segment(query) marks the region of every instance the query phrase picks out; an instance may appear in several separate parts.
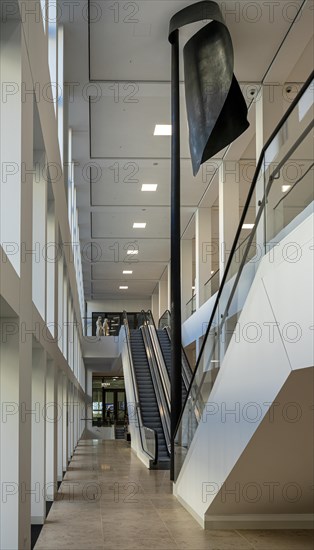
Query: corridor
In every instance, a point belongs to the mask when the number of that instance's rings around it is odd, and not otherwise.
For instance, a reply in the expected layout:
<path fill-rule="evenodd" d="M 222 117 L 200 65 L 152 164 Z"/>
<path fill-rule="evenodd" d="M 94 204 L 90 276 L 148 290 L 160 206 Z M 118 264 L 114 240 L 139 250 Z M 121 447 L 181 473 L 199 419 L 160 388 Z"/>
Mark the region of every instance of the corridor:
<path fill-rule="evenodd" d="M 204 531 L 172 495 L 172 489 L 168 471 L 148 471 L 131 451 L 129 445 L 123 441 L 80 440 L 59 490 L 59 499 L 54 502 L 34 550 L 59 550 L 63 549 L 84 550 L 136 550 L 206 550 L 313 550 L 313 531 Z"/>

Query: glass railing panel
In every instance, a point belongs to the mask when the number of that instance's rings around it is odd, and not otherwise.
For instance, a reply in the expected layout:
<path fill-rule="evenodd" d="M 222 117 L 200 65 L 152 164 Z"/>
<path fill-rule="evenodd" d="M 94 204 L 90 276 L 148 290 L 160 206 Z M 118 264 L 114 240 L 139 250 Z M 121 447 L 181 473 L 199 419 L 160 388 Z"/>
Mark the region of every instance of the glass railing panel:
<path fill-rule="evenodd" d="M 194 294 L 191 299 L 187 302 L 185 310 L 185 319 L 188 319 L 196 310 L 196 295 Z"/>
<path fill-rule="evenodd" d="M 220 274 L 219 270 L 218 270 L 211 274 L 213 275 L 209 279 L 205 284 L 205 300 L 207 300 L 213 296 L 217 291 L 218 293 L 219 285 L 219 280 Z"/>
<path fill-rule="evenodd" d="M 218 372 L 231 340 L 240 328 L 240 315 L 255 276 L 258 267 L 264 255 L 269 249 L 269 241 L 280 234 L 289 225 L 313 205 L 313 166 L 311 165 L 313 116 L 311 105 L 311 99 L 307 98 L 300 110 L 300 100 L 291 111 L 274 138 L 263 152 L 263 159 L 259 163 L 259 173 L 254 176 L 255 192 L 250 191 L 234 244 L 232 248 L 233 252 L 217 296 L 210 322 L 196 367 L 195 372 L 178 426 L 175 441 L 175 474 L 177 478 L 209 397 Z M 281 179 L 286 168 L 297 158 L 305 160 L 301 177 L 296 177 L 289 194 L 281 188 L 284 183 Z M 287 193 L 282 201 L 282 193 Z"/>
<path fill-rule="evenodd" d="M 167 310 L 161 317 L 159 320 L 158 324 L 158 328 L 161 329 L 163 329 L 167 327 L 171 327 L 171 316 L 170 311 Z"/>
<path fill-rule="evenodd" d="M 294 222 L 313 200 L 313 133 L 314 103 L 314 82 L 312 81 L 307 90 L 292 111 L 278 134 L 272 141 L 265 152 L 265 184 L 267 188 L 267 200 L 265 212 L 265 233 L 266 243 L 277 242 L 288 232 L 283 231 Z"/>
<path fill-rule="evenodd" d="M 266 239 L 267 243 L 275 243 L 282 239 L 286 232 L 290 231 L 294 224 L 301 220 L 302 215 L 313 201 L 314 197 L 314 188 L 313 184 L 314 178 L 314 164 L 310 154 L 313 147 L 313 139 L 312 132 L 309 132 L 294 153 L 294 159 L 283 160 L 281 166 L 280 170 L 276 175 L 268 194 L 266 209 Z M 288 178 L 286 174 L 290 174 Z"/>

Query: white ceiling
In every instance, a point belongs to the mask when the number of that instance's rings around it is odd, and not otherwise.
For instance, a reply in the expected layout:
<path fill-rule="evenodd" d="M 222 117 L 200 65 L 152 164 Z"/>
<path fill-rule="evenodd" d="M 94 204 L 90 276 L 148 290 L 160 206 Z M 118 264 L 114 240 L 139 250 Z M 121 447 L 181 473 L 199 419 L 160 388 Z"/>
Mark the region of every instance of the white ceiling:
<path fill-rule="evenodd" d="M 64 15 L 65 35 L 65 81 L 70 84 L 69 124 L 73 131 L 73 154 L 75 162 L 75 179 L 83 257 L 84 286 L 86 299 L 127 298 L 147 298 L 151 295 L 170 258 L 170 137 L 153 137 L 155 123 L 170 124 L 170 59 L 171 49 L 167 39 L 169 20 L 173 14 L 193 2 L 177 0 L 146 0 L 133 2 L 102 0 L 92 2 L 90 33 L 90 68 L 89 63 L 88 26 L 86 14 L 87 1 L 83 0 L 73 12 L 73 22 Z M 248 84 L 261 82 L 290 27 L 293 16 L 293 5 L 287 0 L 273 3 L 274 23 L 270 22 L 270 3 L 253 3 L 242 0 L 237 2 L 220 2 L 234 44 L 235 72 L 249 104 Z M 181 145 L 182 197 L 181 233 L 187 238 L 194 237 L 193 216 L 198 205 L 211 206 L 217 199 L 217 183 L 212 177 L 225 151 L 219 154 L 193 179 L 188 144 L 188 136 L 185 112 L 184 85 L 181 89 Z M 235 144 L 236 151 L 255 159 L 254 116 L 252 126 Z M 142 183 L 158 183 L 157 193 L 144 193 L 140 191 Z M 130 242 L 138 248 L 139 254 L 131 259 L 125 254 Z M 133 221 L 146 221 L 146 230 L 132 229 Z M 184 43 L 192 31 L 186 28 L 181 34 Z M 128 280 L 128 291 L 119 291 L 119 285 Z M 122 276 L 122 270 L 133 269 L 133 276 Z M 227 13 L 227 9 L 236 6 L 238 14 Z M 295 0 L 294 8 L 304 0 Z M 245 195 L 246 183 L 240 194 Z"/>

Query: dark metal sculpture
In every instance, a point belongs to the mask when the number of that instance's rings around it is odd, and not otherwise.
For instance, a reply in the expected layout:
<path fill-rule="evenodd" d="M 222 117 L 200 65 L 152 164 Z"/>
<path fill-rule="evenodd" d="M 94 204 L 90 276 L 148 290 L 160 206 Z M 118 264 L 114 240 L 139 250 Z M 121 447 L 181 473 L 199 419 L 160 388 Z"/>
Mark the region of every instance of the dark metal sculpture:
<path fill-rule="evenodd" d="M 249 124 L 247 120 L 247 107 L 238 83 L 233 73 L 234 60 L 232 43 L 231 38 L 217 3 L 210 1 L 202 1 L 185 8 L 172 17 L 170 24 L 169 40 L 172 44 L 175 31 L 188 24 L 200 21 L 212 20 L 203 27 L 188 41 L 183 50 L 186 102 L 189 132 L 190 149 L 194 176 L 198 172 L 200 165 L 232 142 L 248 128 Z"/>
<path fill-rule="evenodd" d="M 190 136 L 190 147 L 194 176 L 198 172 L 200 165 L 237 138 L 248 126 L 246 105 L 237 81 L 233 74 L 233 51 L 231 39 L 217 3 L 212 1 L 202 1 L 185 8 L 172 17 L 170 24 L 169 40 L 172 45 L 172 79 L 171 92 L 172 98 L 171 207 L 171 310 L 172 354 L 171 377 L 171 461 L 170 478 L 175 480 L 175 450 L 174 437 L 182 406 L 181 358 L 181 295 L 180 272 L 181 268 L 180 247 L 181 234 L 180 229 L 180 115 L 179 100 L 180 96 L 179 83 L 179 29 L 187 24 L 208 20 L 212 21 L 195 34 L 184 47 L 184 61 L 186 102 Z"/>

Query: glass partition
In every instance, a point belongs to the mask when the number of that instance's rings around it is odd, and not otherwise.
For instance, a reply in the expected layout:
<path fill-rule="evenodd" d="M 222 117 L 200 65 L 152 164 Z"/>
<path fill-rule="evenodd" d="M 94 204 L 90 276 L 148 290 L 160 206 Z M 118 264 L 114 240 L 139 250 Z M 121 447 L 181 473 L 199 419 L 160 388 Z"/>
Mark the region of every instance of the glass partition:
<path fill-rule="evenodd" d="M 304 87 L 272 136 L 262 151 L 242 215 L 235 239 L 216 299 L 178 426 L 175 439 L 175 480 L 178 475 L 196 430 L 229 344 L 238 329 L 238 321 L 247 296 L 259 265 L 264 254 L 293 228 L 293 224 L 302 221 L 313 208 L 313 139 L 311 131 L 313 126 L 313 75 Z M 299 109 L 305 94 L 307 98 L 306 105 Z M 292 166 L 296 167 L 292 178 Z M 256 214 L 252 221 L 253 210 Z M 312 89 L 311 97 L 307 94 Z M 256 196 L 259 200 L 256 207 Z"/>

